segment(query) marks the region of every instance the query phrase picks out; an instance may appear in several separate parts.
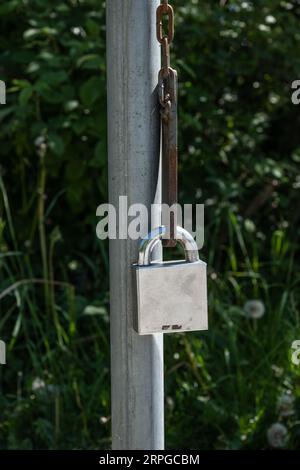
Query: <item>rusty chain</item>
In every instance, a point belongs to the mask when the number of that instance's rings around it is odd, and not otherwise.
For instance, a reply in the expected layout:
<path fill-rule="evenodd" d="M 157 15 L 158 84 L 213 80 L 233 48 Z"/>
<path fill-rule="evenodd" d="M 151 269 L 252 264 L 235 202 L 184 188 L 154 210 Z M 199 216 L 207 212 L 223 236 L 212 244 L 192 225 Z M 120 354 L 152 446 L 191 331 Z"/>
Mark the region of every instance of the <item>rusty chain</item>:
<path fill-rule="evenodd" d="M 161 46 L 161 53 L 162 67 L 159 73 L 158 82 L 158 89 L 159 101 L 161 108 L 162 151 L 162 201 L 164 205 L 162 214 L 163 224 L 166 225 L 167 231 L 166 237 L 163 240 L 163 246 L 172 247 L 176 246 L 177 217 L 176 213 L 170 212 L 166 214 L 165 207 L 171 208 L 177 201 L 177 174 L 178 160 L 177 137 L 177 72 L 170 65 L 170 45 L 174 38 L 174 10 L 167 0 L 161 0 L 161 4 L 158 6 L 156 14 L 156 31 L 157 39 Z M 220 0 L 220 5 L 224 6 L 228 4 L 228 0 Z M 167 31 L 164 31 L 164 20 L 167 16 Z"/>
<path fill-rule="evenodd" d="M 168 2 L 168 0 L 163 0 L 163 2 L 157 9 L 157 16 L 156 20 L 157 30 L 157 41 L 161 44 L 162 50 L 162 61 L 165 77 L 168 73 L 168 69 L 170 66 L 170 44 L 172 43 L 174 36 L 174 11 L 172 7 Z M 163 26 L 163 20 L 164 16 L 168 16 L 168 30 L 167 34 L 164 33 Z"/>
<path fill-rule="evenodd" d="M 174 36 L 174 11 L 172 6 L 167 2 L 166 3 L 162 3 L 157 9 L 157 38 L 160 43 L 162 43 L 165 36 L 168 38 L 168 43 L 171 44 L 173 40 Z M 168 16 L 168 31 L 167 35 L 164 34 L 163 27 L 163 18 L 164 14 Z"/>
<path fill-rule="evenodd" d="M 167 0 L 163 0 L 157 9 L 156 20 L 156 28 L 157 40 L 161 45 L 162 67 L 159 73 L 158 81 L 159 99 L 161 107 L 162 147 L 162 178 L 163 182 L 162 195 L 162 201 L 166 206 L 170 208 L 177 203 L 177 101 L 177 72 L 170 65 L 170 46 L 174 37 L 174 10 Z M 164 246 L 173 247 L 176 245 L 176 232 L 177 222 L 176 213 L 171 212 L 169 213 L 162 211 L 163 222 L 167 229 L 167 233 L 163 243 Z M 166 21 L 168 30 L 164 32 L 164 18 L 168 19 Z"/>

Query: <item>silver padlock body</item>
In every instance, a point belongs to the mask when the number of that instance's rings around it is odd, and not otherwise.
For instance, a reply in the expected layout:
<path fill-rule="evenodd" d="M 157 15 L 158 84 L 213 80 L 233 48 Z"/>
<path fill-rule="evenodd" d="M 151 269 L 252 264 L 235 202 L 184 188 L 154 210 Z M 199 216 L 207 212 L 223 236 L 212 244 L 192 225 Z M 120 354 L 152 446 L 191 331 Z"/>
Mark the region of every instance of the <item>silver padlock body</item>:
<path fill-rule="evenodd" d="M 134 328 L 139 334 L 144 335 L 158 333 L 166 333 L 204 330 L 208 330 L 207 293 L 207 284 L 206 263 L 199 261 L 188 263 L 184 261 L 178 261 L 174 262 L 156 263 L 144 266 L 136 265 L 137 307 L 137 317 L 135 320 Z"/>

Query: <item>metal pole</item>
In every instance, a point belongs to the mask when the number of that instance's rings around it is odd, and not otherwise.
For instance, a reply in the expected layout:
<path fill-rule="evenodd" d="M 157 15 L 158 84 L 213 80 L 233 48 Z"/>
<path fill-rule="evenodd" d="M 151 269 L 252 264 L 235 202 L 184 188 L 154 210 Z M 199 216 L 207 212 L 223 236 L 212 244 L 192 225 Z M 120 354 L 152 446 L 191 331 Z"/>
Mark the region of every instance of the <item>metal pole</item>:
<path fill-rule="evenodd" d="M 157 96 L 157 79 L 160 66 L 160 53 L 155 30 L 155 15 L 159 0 L 107 0 L 108 135 L 109 181 L 109 202 L 118 208 L 119 195 L 128 196 L 128 207 L 135 203 L 144 203 L 149 210 L 151 203 L 160 203 L 159 139 L 159 126 Z M 112 448 L 122 450 L 126 449 L 159 450 L 164 448 L 163 371 L 163 335 L 138 336 L 132 328 L 132 319 L 136 306 L 136 302 L 131 264 L 137 261 L 139 240 L 110 240 L 111 347 Z M 159 213 L 152 220 L 152 227 L 159 225 Z"/>

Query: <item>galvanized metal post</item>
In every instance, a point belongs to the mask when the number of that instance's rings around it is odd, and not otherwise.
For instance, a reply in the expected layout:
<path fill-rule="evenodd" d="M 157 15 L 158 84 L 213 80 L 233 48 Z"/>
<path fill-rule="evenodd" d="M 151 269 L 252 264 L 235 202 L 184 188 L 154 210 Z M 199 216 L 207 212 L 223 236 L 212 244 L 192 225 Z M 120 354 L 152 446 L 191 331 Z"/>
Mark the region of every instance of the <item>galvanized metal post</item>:
<path fill-rule="evenodd" d="M 159 140 L 159 123 L 157 99 L 157 79 L 160 66 L 160 53 L 155 30 L 155 15 L 159 0 L 107 0 L 108 135 L 109 181 L 109 193 L 110 203 L 117 207 L 120 195 L 128 197 L 128 206 L 135 203 L 143 203 L 150 209 L 151 203 L 160 203 Z M 160 334 L 141 337 L 136 334 L 132 326 L 133 315 L 136 309 L 136 302 L 131 264 L 137 260 L 139 240 L 110 240 L 111 349 L 112 449 L 130 449 L 159 450 L 164 448 L 163 373 L 163 338 Z M 152 219 L 152 227 L 159 225 L 159 215 L 157 212 Z"/>

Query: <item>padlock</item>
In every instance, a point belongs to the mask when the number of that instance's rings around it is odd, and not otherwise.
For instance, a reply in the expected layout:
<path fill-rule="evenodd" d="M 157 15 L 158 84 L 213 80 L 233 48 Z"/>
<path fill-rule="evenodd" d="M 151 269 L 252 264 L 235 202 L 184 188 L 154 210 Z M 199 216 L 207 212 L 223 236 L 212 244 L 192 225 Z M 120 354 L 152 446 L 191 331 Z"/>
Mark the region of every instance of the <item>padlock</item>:
<path fill-rule="evenodd" d="M 177 227 L 176 239 L 184 248 L 186 259 L 184 260 L 166 262 L 156 261 L 150 261 L 154 247 L 159 243 L 166 231 L 166 227 L 161 226 L 148 234 L 140 243 L 138 263 L 134 265 L 136 280 L 137 302 L 137 313 L 134 319 L 134 329 L 141 335 L 204 330 L 208 330 L 207 293 L 207 284 L 206 263 L 200 260 L 196 243 L 190 233 L 181 227 Z"/>

